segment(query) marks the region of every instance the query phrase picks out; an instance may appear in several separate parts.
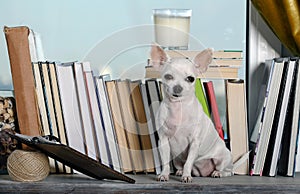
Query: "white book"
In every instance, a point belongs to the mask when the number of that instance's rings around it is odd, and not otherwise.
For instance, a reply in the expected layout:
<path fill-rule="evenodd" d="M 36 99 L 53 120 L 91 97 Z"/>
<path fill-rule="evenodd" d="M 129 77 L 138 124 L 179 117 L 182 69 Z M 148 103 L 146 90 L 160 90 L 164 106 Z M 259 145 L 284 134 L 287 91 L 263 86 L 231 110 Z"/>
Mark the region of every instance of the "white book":
<path fill-rule="evenodd" d="M 30 32 L 28 36 L 29 46 L 31 61 L 32 62 L 45 61 L 45 59 L 42 44 L 41 38 L 40 34 L 36 32 L 31 29 L 30 28 Z"/>
<path fill-rule="evenodd" d="M 295 61 L 290 61 L 289 64 L 286 64 L 288 69 L 285 86 L 284 88 L 282 102 L 281 106 L 279 119 L 277 129 L 275 142 L 272 156 L 272 160 L 269 175 L 271 176 L 275 176 L 276 174 L 278 159 L 280 151 L 281 141 L 284 128 L 284 126 L 287 110 L 289 99 L 292 82 L 293 78 L 293 74 L 295 65 Z"/>
<path fill-rule="evenodd" d="M 112 118 L 111 111 L 109 107 L 109 104 L 107 94 L 108 96 L 107 91 L 105 83 L 105 80 L 110 79 L 108 75 L 101 75 L 103 76 L 95 77 L 95 78 L 97 90 L 97 93 L 101 110 L 104 127 L 107 139 L 108 146 L 113 169 L 119 172 L 121 172 L 120 156 L 118 147 L 113 123 Z"/>
<path fill-rule="evenodd" d="M 300 136 L 299 129 L 300 124 L 299 126 L 300 97 L 300 70 L 298 66 L 298 71 L 296 79 L 297 79 L 295 95 L 295 99 L 293 112 L 292 127 L 290 145 L 289 155 L 288 166 L 287 175 L 289 176 L 293 176 L 295 172 L 299 172 L 300 170 L 300 145 L 299 147 L 300 139 L 299 141 Z M 299 59 L 297 59 L 296 65 L 300 66 L 299 65 Z"/>
<path fill-rule="evenodd" d="M 99 152 L 97 144 L 97 140 L 95 136 L 95 132 L 94 124 L 92 118 L 89 99 L 88 97 L 86 84 L 83 72 L 82 63 L 76 62 L 75 61 L 74 66 L 75 80 L 79 102 L 79 106 L 83 129 L 85 136 L 85 142 L 84 142 L 87 149 L 87 155 L 92 158 L 96 160 L 99 158 Z"/>
<path fill-rule="evenodd" d="M 96 93 L 96 88 L 91 67 L 89 62 L 84 62 L 82 63 L 83 69 L 83 71 L 86 83 L 87 92 L 89 100 L 89 103 L 92 115 L 92 119 L 94 122 L 95 131 L 96 137 L 98 141 L 98 147 L 99 147 L 101 163 L 107 166 L 109 166 L 109 161 L 107 149 L 106 144 L 106 138 L 103 126 L 100 110 Z"/>
<path fill-rule="evenodd" d="M 74 76 L 73 71 L 73 62 L 68 63 L 56 64 L 57 79 L 59 87 L 61 102 L 65 124 L 65 128 L 67 136 L 68 145 L 74 149 L 86 155 L 84 144 L 84 136 L 83 129 L 81 121 L 78 98 L 76 88 Z"/>

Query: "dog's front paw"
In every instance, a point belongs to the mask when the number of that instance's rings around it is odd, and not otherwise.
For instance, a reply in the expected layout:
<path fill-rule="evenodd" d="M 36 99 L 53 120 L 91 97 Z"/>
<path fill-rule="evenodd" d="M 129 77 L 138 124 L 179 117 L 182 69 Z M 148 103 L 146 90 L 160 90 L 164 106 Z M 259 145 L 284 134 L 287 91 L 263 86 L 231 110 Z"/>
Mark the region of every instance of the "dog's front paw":
<path fill-rule="evenodd" d="M 161 174 L 157 176 L 157 181 L 164 182 L 168 181 L 169 179 L 169 175 L 168 175 Z"/>
<path fill-rule="evenodd" d="M 191 183 L 192 181 L 192 177 L 190 176 L 182 176 L 181 179 L 182 182 L 185 183 Z"/>

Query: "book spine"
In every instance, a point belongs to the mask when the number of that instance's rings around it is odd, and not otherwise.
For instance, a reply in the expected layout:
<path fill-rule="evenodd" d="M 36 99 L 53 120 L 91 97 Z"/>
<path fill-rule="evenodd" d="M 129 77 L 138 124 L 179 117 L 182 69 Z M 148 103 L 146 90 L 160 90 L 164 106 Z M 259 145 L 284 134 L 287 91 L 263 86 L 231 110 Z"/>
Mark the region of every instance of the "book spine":
<path fill-rule="evenodd" d="M 154 79 L 149 79 L 151 80 L 146 80 L 145 85 L 146 94 L 148 101 L 147 106 L 148 104 L 149 110 L 149 117 L 148 122 L 151 122 L 151 135 L 152 148 L 154 151 L 154 156 L 155 168 L 156 174 L 160 174 L 161 172 L 161 159 L 158 150 L 159 149 L 158 144 L 158 139 L 159 139 L 155 121 L 156 115 L 159 109 L 161 99 L 160 98 L 158 84 L 156 80 Z"/>
<path fill-rule="evenodd" d="M 63 114 L 65 124 L 65 128 L 69 145 L 69 146 L 78 151 L 84 154 L 86 153 L 85 148 L 83 143 L 84 141 L 84 134 L 82 129 L 82 125 L 79 110 L 79 104 L 76 89 L 73 68 L 74 62 L 68 63 L 63 63 L 56 66 L 57 77 L 58 83 Z"/>
<path fill-rule="evenodd" d="M 82 124 L 85 138 L 84 142 L 86 149 L 87 155 L 92 158 L 96 160 L 99 160 L 99 150 L 95 148 L 97 147 L 95 145 L 96 143 L 94 138 L 95 136 L 94 132 L 95 128 L 92 118 L 91 114 L 90 103 L 88 98 L 86 82 L 84 76 L 82 64 L 78 62 L 74 62 L 74 68 L 75 82 L 79 103 L 79 107 L 80 111 L 79 111 Z"/>
<path fill-rule="evenodd" d="M 204 92 L 201 79 L 199 78 L 197 78 L 195 84 L 195 94 L 197 98 L 202 106 L 203 110 L 208 117 L 211 117 L 208 104 L 207 101 L 207 99 Z"/>
<path fill-rule="evenodd" d="M 110 108 L 112 113 L 112 117 L 114 125 L 117 142 L 119 148 L 120 154 L 120 159 L 121 167 L 123 172 L 130 172 L 133 170 L 129 153 L 127 139 L 124 127 L 123 121 L 121 116 L 120 107 L 118 99 L 117 90 L 116 86 L 115 81 L 111 80 L 113 81 L 107 81 L 105 82 L 107 89 L 108 96 Z"/>
<path fill-rule="evenodd" d="M 219 112 L 218 107 L 214 90 L 213 83 L 214 82 L 210 81 L 204 83 L 204 87 L 206 92 L 207 98 L 209 102 L 211 109 L 212 118 L 214 122 L 215 126 L 216 129 L 220 137 L 220 138 L 224 140 L 224 136 L 223 127 L 221 121 Z"/>
<path fill-rule="evenodd" d="M 89 62 L 83 62 L 82 65 L 83 65 L 83 69 L 88 97 L 89 106 L 92 114 L 92 119 L 94 122 L 94 128 L 95 126 L 93 133 L 95 134 L 94 137 L 95 146 L 98 146 L 100 153 L 101 162 L 107 166 L 109 166 L 109 160 L 107 148 L 107 140 L 105 132 L 105 128 L 103 127 L 102 116 L 100 111 L 100 107 L 97 96 L 95 83 L 93 73 Z"/>
<path fill-rule="evenodd" d="M 41 135 L 41 128 L 39 118 L 38 107 L 36 99 L 33 72 L 31 67 L 31 63 L 28 38 L 29 30 L 27 27 L 23 26 L 24 27 L 16 27 L 14 28 L 4 27 L 4 29 L 7 45 L 10 62 L 14 91 L 16 102 L 16 107 L 18 115 L 18 121 L 20 132 L 27 135 L 36 136 Z"/>
<path fill-rule="evenodd" d="M 150 136 L 149 130 L 147 124 L 147 118 L 146 118 L 144 106 L 141 91 L 140 84 L 141 86 L 141 81 L 131 81 L 130 84 L 131 96 L 133 104 L 133 111 L 139 134 L 140 142 L 142 150 L 142 154 L 144 159 L 145 169 L 146 172 L 154 172 L 154 161 Z"/>
<path fill-rule="evenodd" d="M 59 93 L 57 80 L 55 64 L 56 63 L 52 62 L 50 63 L 49 64 L 50 77 L 51 83 L 51 87 L 52 91 L 56 117 L 58 130 L 58 137 L 61 143 L 65 145 L 68 145 L 67 139 L 65 131 L 65 126 L 63 118 L 61 103 L 60 99 L 60 95 Z M 73 172 L 72 171 L 71 168 L 65 165 L 64 166 L 64 172 L 69 173 Z"/>
<path fill-rule="evenodd" d="M 115 130 L 112 119 L 111 111 L 108 102 L 107 90 L 104 79 L 104 76 L 94 78 L 96 79 L 96 84 L 98 97 L 101 109 L 103 122 L 107 139 L 109 153 L 110 155 L 111 164 L 112 168 L 119 172 L 121 172 L 120 156 L 119 148 L 118 150 L 116 135 L 114 131 Z"/>

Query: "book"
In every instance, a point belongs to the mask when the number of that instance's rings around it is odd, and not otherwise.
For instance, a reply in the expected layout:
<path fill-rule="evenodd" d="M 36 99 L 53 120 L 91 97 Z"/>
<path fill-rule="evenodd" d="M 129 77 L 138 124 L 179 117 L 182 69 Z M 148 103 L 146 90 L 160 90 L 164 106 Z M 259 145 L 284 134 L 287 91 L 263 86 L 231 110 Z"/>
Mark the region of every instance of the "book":
<path fill-rule="evenodd" d="M 197 78 L 195 82 L 195 94 L 197 98 L 202 106 L 203 110 L 208 117 L 211 117 L 209 108 L 206 96 L 204 92 L 204 91 L 201 79 L 199 78 Z"/>
<path fill-rule="evenodd" d="M 10 63 L 12 77 L 14 89 L 14 93 L 16 102 L 16 108 L 18 116 L 18 122 L 20 133 L 34 136 L 42 134 L 40 123 L 38 110 L 38 106 L 36 102 L 35 87 L 32 66 L 30 56 L 28 37 L 29 33 L 29 28 L 25 26 L 15 27 L 6 27 L 5 25 L 4 30 Z"/>
<path fill-rule="evenodd" d="M 211 111 L 211 117 L 215 126 L 216 129 L 220 137 L 220 138 L 224 140 L 224 134 L 223 127 L 221 121 L 218 107 L 214 90 L 213 83 L 212 81 L 208 81 L 203 83 L 205 90 L 207 98 L 208 103 Z"/>
<path fill-rule="evenodd" d="M 35 137 L 19 134 L 18 133 L 14 134 L 10 133 L 11 137 L 29 146 L 41 151 L 47 155 L 54 158 L 80 172 L 84 174 L 93 178 L 101 180 L 105 179 L 112 180 L 118 180 L 125 181 L 129 183 L 135 183 L 135 180 L 108 167 L 74 149 L 68 146 L 46 138 L 41 136 L 35 136 Z"/>
<path fill-rule="evenodd" d="M 157 139 L 155 132 L 154 134 L 154 130 L 155 130 L 153 125 L 154 123 L 152 120 L 150 110 L 149 101 L 148 97 L 147 90 L 145 83 L 141 83 L 140 88 L 141 86 L 141 91 L 142 97 L 145 113 L 146 118 L 147 122 L 147 127 L 148 127 L 151 144 L 153 157 L 154 161 L 154 167 L 156 174 L 159 174 L 161 170 L 160 165 L 160 158 L 158 150 Z"/>
<path fill-rule="evenodd" d="M 213 58 L 216 59 L 242 59 L 243 57 L 243 52 L 240 50 L 219 50 L 217 51 L 213 51 Z M 168 56 L 172 58 L 177 57 L 186 57 L 192 59 L 198 54 L 202 51 L 192 50 L 168 50 L 165 52 L 169 55 Z"/>
<path fill-rule="evenodd" d="M 46 60 L 44 56 L 43 48 L 40 34 L 31 29 L 29 29 L 30 32 L 28 36 L 29 44 L 29 48 L 30 52 L 31 62 L 47 61 Z"/>
<path fill-rule="evenodd" d="M 57 63 L 56 66 L 57 78 L 59 91 L 63 115 L 65 126 L 66 134 L 68 142 L 68 146 L 78 151 L 83 154 L 86 154 L 86 150 L 84 144 L 84 134 L 81 121 L 79 105 L 78 98 L 73 69 L 74 62 L 69 62 L 67 63 Z"/>
<path fill-rule="evenodd" d="M 144 171 L 144 167 L 143 165 L 144 163 L 142 155 L 140 142 L 139 139 L 139 135 L 137 127 L 134 116 L 134 114 L 132 106 L 132 102 L 130 98 L 131 92 L 130 94 L 129 81 L 127 80 L 117 80 L 116 83 L 118 98 L 120 106 L 121 118 L 122 116 L 125 131 L 127 138 L 128 146 L 131 157 L 133 169 L 134 172 L 142 172 Z"/>
<path fill-rule="evenodd" d="M 129 154 L 129 150 L 126 133 L 123 122 L 120 108 L 115 80 L 109 80 L 105 82 L 106 85 L 109 102 L 110 107 L 112 115 L 112 120 L 113 120 L 116 137 L 118 146 L 119 147 L 121 168 L 122 172 L 126 173 L 127 172 L 132 172 L 133 168 L 131 163 L 131 159 Z"/>
<path fill-rule="evenodd" d="M 104 127 L 107 139 L 108 147 L 109 152 L 108 152 L 110 160 L 110 166 L 115 170 L 119 172 L 121 172 L 120 156 L 119 151 L 117 144 L 117 142 L 116 135 L 114 131 L 114 127 L 112 119 L 112 115 L 111 110 L 108 103 L 108 95 L 106 86 L 105 81 L 110 80 L 110 77 L 107 73 L 106 75 L 96 76 L 95 79 L 97 89 L 97 93 L 100 106 L 101 110 Z"/>
<path fill-rule="evenodd" d="M 228 131 L 230 143 L 230 148 L 233 158 L 234 163 L 240 159 L 244 155 L 249 151 L 248 142 L 247 114 L 247 109 L 245 91 L 245 85 L 243 80 L 226 80 L 226 93 L 227 109 Z M 236 169 L 234 169 L 234 173 L 244 175 L 249 173 L 249 159 L 248 159 Z"/>
<path fill-rule="evenodd" d="M 41 74 L 40 69 L 40 62 L 35 62 L 33 63 L 32 64 L 33 72 L 35 84 L 36 97 L 37 101 L 40 118 L 41 124 L 42 134 L 50 134 L 50 131 L 48 119 L 48 114 L 46 109 L 46 105 L 45 103 L 46 101 L 44 97 L 44 91 L 43 87 Z"/>
<path fill-rule="evenodd" d="M 136 80 L 138 81 L 132 81 L 129 83 L 132 102 L 133 107 L 133 111 L 136 124 L 137 124 L 140 141 L 141 145 L 142 153 L 144 159 L 145 171 L 148 172 L 154 172 L 154 160 L 151 141 L 150 134 L 147 123 L 147 119 L 144 107 L 145 107 L 144 104 L 141 91 L 141 84 L 142 84 L 140 80 Z"/>
<path fill-rule="evenodd" d="M 237 79 L 238 77 L 238 72 L 239 68 L 237 67 L 211 67 L 209 66 L 206 72 L 202 73 L 197 77 L 202 78 L 221 79 Z M 151 66 L 145 66 L 145 78 L 160 78 L 160 73 L 157 71 Z"/>
<path fill-rule="evenodd" d="M 37 64 L 39 64 L 39 68 L 41 75 L 42 84 L 44 97 L 46 108 L 46 113 L 47 111 L 49 129 L 51 129 L 46 133 L 44 130 L 44 135 L 52 135 L 56 137 L 60 137 L 58 135 L 58 131 L 56 118 L 53 100 L 52 91 L 50 81 L 48 65 L 48 62 L 41 62 Z M 63 172 L 63 164 L 55 161 L 55 165 L 53 170 L 51 171 L 56 173 L 55 166 L 57 166 L 57 172 Z M 53 159 L 49 158 L 51 164 Z"/>
<path fill-rule="evenodd" d="M 284 58 L 276 58 L 272 63 L 269 79 L 264 102 L 262 117 L 258 119 L 260 119 L 259 129 L 259 133 L 258 138 L 256 142 L 256 146 L 252 164 L 251 168 L 250 175 L 258 175 L 262 176 L 263 167 L 265 160 L 267 152 L 268 145 L 270 137 L 272 125 L 275 113 L 275 110 L 277 102 L 279 91 L 281 79 L 283 73 L 284 65 Z"/>
<path fill-rule="evenodd" d="M 104 126 L 103 128 L 102 118 L 102 114 L 100 111 L 100 107 L 97 96 L 96 92 L 96 88 L 92 70 L 89 62 L 83 62 L 82 64 L 85 81 L 87 92 L 88 100 L 88 104 L 90 108 L 91 112 L 92 119 L 94 126 L 94 132 L 93 130 L 94 138 L 94 143 L 96 147 L 97 145 L 99 152 L 100 150 L 100 159 L 102 163 L 108 166 L 109 166 L 109 160 L 107 148 L 107 141 Z"/>
<path fill-rule="evenodd" d="M 297 151 L 297 139 L 299 131 L 299 109 L 300 99 L 299 86 L 300 82 L 299 63 L 299 58 L 291 58 L 289 63 L 295 63 L 295 68 L 293 76 L 292 85 L 290 90 L 289 103 L 288 101 L 287 111 L 286 115 L 281 143 L 282 147 L 280 153 L 280 157 L 278 161 L 278 169 L 277 173 L 284 176 L 295 176 L 295 158 Z"/>
<path fill-rule="evenodd" d="M 67 145 L 68 145 L 67 139 L 65 131 L 65 127 L 63 117 L 61 104 L 60 97 L 57 80 L 56 71 L 56 63 L 54 62 L 49 62 L 48 65 L 49 71 L 49 75 L 51 83 L 50 83 L 52 91 L 53 99 L 55 110 L 57 124 L 58 130 L 58 137 L 61 143 Z M 64 172 L 67 173 L 71 173 L 72 171 L 70 167 L 64 165 Z"/>
<path fill-rule="evenodd" d="M 87 151 L 87 155 L 92 158 L 96 160 L 100 160 L 100 156 L 98 147 L 98 143 L 97 138 L 95 132 L 95 124 L 94 126 L 91 110 L 91 108 L 88 96 L 88 91 L 85 76 L 83 72 L 83 67 L 82 63 L 78 62 L 75 62 L 73 67 L 76 89 L 78 97 L 79 107 L 79 112 L 85 139 L 84 138 L 84 143 Z"/>
<path fill-rule="evenodd" d="M 263 174 L 269 176 L 276 176 L 277 172 L 277 165 L 279 157 L 279 153 L 281 148 L 282 142 L 281 142 L 287 113 L 288 109 L 287 109 L 289 101 L 290 94 L 292 83 L 295 65 L 295 61 L 290 62 L 287 58 L 284 65 L 284 71 L 283 73 L 278 96 L 274 118 L 271 131 L 269 143 L 267 153 L 263 170 Z"/>
<path fill-rule="evenodd" d="M 258 138 L 259 128 L 263 111 L 262 112 L 263 108 L 268 81 L 270 74 L 272 63 L 275 61 L 272 59 L 267 59 L 263 64 L 262 69 L 260 73 L 261 81 L 260 81 L 258 86 L 256 87 L 260 87 L 257 100 L 257 106 L 256 115 L 257 115 L 255 124 L 251 133 L 250 142 L 253 144 L 255 144 Z"/>
<path fill-rule="evenodd" d="M 160 103 L 161 101 L 159 91 L 159 87 L 156 79 L 149 79 L 145 81 L 145 87 L 146 93 L 147 97 L 149 110 L 148 122 L 151 122 L 151 125 L 149 129 L 150 130 L 151 138 L 152 148 L 154 151 L 154 158 L 155 168 L 156 174 L 160 174 L 161 170 L 161 161 L 160 156 L 158 150 L 159 149 L 158 144 L 158 137 L 156 125 L 156 115 L 159 109 Z"/>

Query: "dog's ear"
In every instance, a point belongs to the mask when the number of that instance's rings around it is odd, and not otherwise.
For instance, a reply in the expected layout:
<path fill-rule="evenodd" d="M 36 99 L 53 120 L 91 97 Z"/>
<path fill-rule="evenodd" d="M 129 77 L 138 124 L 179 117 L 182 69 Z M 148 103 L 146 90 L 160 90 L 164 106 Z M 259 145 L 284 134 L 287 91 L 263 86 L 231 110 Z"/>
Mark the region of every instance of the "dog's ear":
<path fill-rule="evenodd" d="M 151 58 L 151 64 L 156 70 L 160 71 L 164 65 L 164 63 L 168 60 L 168 56 L 167 55 L 163 49 L 157 45 L 153 44 L 151 48 L 151 54 L 150 52 Z"/>
<path fill-rule="evenodd" d="M 198 75 L 205 72 L 207 70 L 208 66 L 212 61 L 213 51 L 213 49 L 209 48 L 207 49 L 206 49 L 201 52 L 195 56 L 194 60 L 193 60 L 197 70 Z"/>

